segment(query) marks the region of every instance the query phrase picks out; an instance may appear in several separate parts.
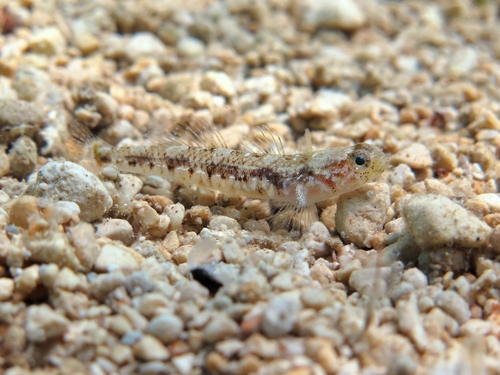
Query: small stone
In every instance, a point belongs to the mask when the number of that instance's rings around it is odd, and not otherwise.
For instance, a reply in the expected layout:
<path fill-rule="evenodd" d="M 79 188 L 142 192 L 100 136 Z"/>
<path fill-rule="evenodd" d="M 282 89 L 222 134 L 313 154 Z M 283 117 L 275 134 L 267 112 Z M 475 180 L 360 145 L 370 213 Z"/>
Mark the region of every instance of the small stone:
<path fill-rule="evenodd" d="M 105 244 L 102 248 L 94 266 L 95 270 L 99 272 L 108 272 L 112 269 L 117 268 L 136 268 L 140 265 L 137 259 L 126 250 L 121 247 L 111 244 Z"/>
<path fill-rule="evenodd" d="M 140 201 L 134 203 L 133 208 L 133 216 L 135 222 L 144 233 L 148 233 L 154 237 L 163 237 L 167 232 L 170 224 L 170 220 L 169 216 L 165 215 L 159 215 L 156 210 L 149 205 L 147 201 Z"/>
<path fill-rule="evenodd" d="M 43 119 L 43 112 L 33 103 L 21 100 L 5 99 L 0 100 L 0 127 L 7 126 L 16 127 L 21 124 L 40 125 Z"/>
<path fill-rule="evenodd" d="M 6 153 L 5 151 L 5 147 L 0 146 L 0 178 L 3 177 L 9 173 L 10 169 L 10 163 L 9 158 Z"/>
<path fill-rule="evenodd" d="M 290 333 L 294 326 L 297 315 L 301 307 L 300 301 L 293 295 L 283 294 L 272 299 L 269 303 L 264 313 L 262 324 L 262 330 L 269 338 L 278 338 Z"/>
<path fill-rule="evenodd" d="M 111 207 L 113 202 L 108 192 L 100 180 L 93 174 L 77 164 L 70 162 L 54 162 L 48 163 L 39 170 L 35 183 L 29 189 L 30 194 L 39 197 L 47 198 L 56 201 L 64 200 L 76 203 L 80 208 L 81 212 L 80 216 L 82 220 L 90 222 L 94 221 L 102 217 Z"/>
<path fill-rule="evenodd" d="M 58 273 L 57 277 L 52 285 L 54 288 L 59 289 L 70 291 L 75 291 L 84 288 L 85 284 L 83 283 L 81 278 L 72 270 L 66 267 L 65 267 Z"/>
<path fill-rule="evenodd" d="M 465 202 L 465 207 L 475 213 L 476 215 L 481 217 L 488 214 L 496 213 L 500 213 L 500 197 L 498 194 L 488 193 L 480 194 L 473 198 L 469 199 Z"/>
<path fill-rule="evenodd" d="M 226 315 L 221 313 L 215 316 L 205 327 L 203 331 L 203 337 L 206 342 L 210 343 L 214 343 L 219 341 L 236 336 L 239 332 L 239 328 L 236 322 Z"/>
<path fill-rule="evenodd" d="M 33 33 L 29 41 L 30 48 L 33 52 L 40 53 L 50 56 L 55 55 L 62 55 L 66 50 L 66 41 L 63 35 L 59 29 L 55 26 L 47 26 L 39 29 Z"/>
<path fill-rule="evenodd" d="M 96 236 L 101 237 L 106 237 L 112 240 L 119 241 L 128 246 L 133 242 L 134 238 L 134 234 L 133 229 L 131 225 L 128 221 L 121 219 L 104 219 L 101 223 L 95 224 L 96 230 Z"/>
<path fill-rule="evenodd" d="M 171 231 L 179 229 L 182 225 L 182 224 L 184 217 L 185 212 L 185 208 L 182 204 L 178 203 L 174 204 L 172 204 L 167 206 L 164 210 L 163 213 L 165 214 L 170 218 L 170 222 L 169 231 Z"/>
<path fill-rule="evenodd" d="M 120 366 L 126 363 L 130 362 L 133 355 L 132 350 L 129 346 L 121 344 L 115 344 L 112 349 L 111 355 L 111 359 L 115 363 Z"/>
<path fill-rule="evenodd" d="M 158 37 L 153 34 L 149 32 L 137 32 L 131 37 L 129 41 L 125 46 L 125 51 L 128 59 L 133 62 L 145 57 L 152 57 L 158 59 L 162 58 L 166 53 L 166 47 Z"/>
<path fill-rule="evenodd" d="M 26 195 L 20 197 L 15 200 L 11 207 L 9 214 L 9 222 L 21 228 L 28 229 L 29 225 L 29 218 L 36 214 L 40 214 L 40 209 L 38 203 L 38 199 L 35 197 Z"/>
<path fill-rule="evenodd" d="M 423 169 L 431 167 L 433 163 L 430 152 L 427 147 L 420 143 L 414 143 L 409 146 L 401 150 L 392 156 L 391 160 L 391 164 L 396 165 L 402 164 L 406 164 L 414 169 Z"/>
<path fill-rule="evenodd" d="M 182 355 L 176 356 L 172 358 L 172 362 L 178 371 L 183 375 L 187 375 L 191 374 L 195 361 L 195 355 L 192 353 L 187 353 Z"/>
<path fill-rule="evenodd" d="M 61 337 L 64 334 L 70 323 L 68 319 L 56 312 L 49 306 L 45 304 L 33 305 L 27 309 L 26 318 L 26 328 L 28 340 L 32 342 L 41 343 L 53 338 Z"/>
<path fill-rule="evenodd" d="M 0 302 L 6 301 L 10 299 L 12 297 L 14 289 L 14 280 L 7 278 L 2 277 L 1 279 L 0 277 Z"/>
<path fill-rule="evenodd" d="M 471 314 L 468 303 L 457 293 L 453 291 L 448 290 L 440 293 L 435 296 L 436 306 L 440 308 L 455 319 L 456 319 L 459 324 L 462 324 L 471 318 Z"/>
<path fill-rule="evenodd" d="M 227 237 L 222 246 L 222 251 L 224 258 L 227 263 L 237 264 L 241 264 L 246 256 L 236 241 L 232 237 Z"/>
<path fill-rule="evenodd" d="M 133 345 L 133 350 L 134 356 L 138 359 L 145 361 L 163 361 L 167 360 L 171 356 L 168 350 L 158 339 L 153 336 L 146 334 Z"/>
<path fill-rule="evenodd" d="M 337 205 L 337 210 L 335 216 L 336 229 L 344 239 L 360 247 L 373 247 L 377 234 L 382 231 L 386 220 L 386 213 L 390 205 L 390 195 L 389 186 L 385 183 L 370 183 L 352 192 L 340 196 Z"/>
<path fill-rule="evenodd" d="M 406 203 L 403 208 L 403 216 L 407 223 L 408 230 L 418 245 L 423 248 L 428 248 L 451 244 L 456 246 L 471 247 L 479 247 L 487 241 L 491 232 L 491 228 L 485 223 L 480 220 L 474 215 L 449 199 L 443 196 L 427 195 L 429 196 L 413 196 Z"/>
<path fill-rule="evenodd" d="M 10 166 L 10 171 L 15 178 L 21 179 L 26 177 L 33 172 L 36 166 L 38 154 L 37 146 L 33 140 L 26 136 L 22 136 L 16 140 L 9 152 Z"/>
<path fill-rule="evenodd" d="M 84 55 L 88 55 L 94 52 L 99 49 L 100 45 L 100 39 L 93 35 L 90 30 L 90 26 L 84 21 L 80 19 L 76 19 L 73 23 L 72 28 L 73 41 L 73 45 L 81 51 Z"/>
<path fill-rule="evenodd" d="M 182 320 L 178 316 L 174 315 L 162 315 L 153 319 L 149 324 L 149 332 L 164 343 L 167 344 L 174 342 L 179 336 L 183 330 L 184 324 Z"/>
<path fill-rule="evenodd" d="M 303 0 L 298 2 L 302 8 L 299 14 L 300 20 L 300 28 L 312 31 L 322 27 L 331 29 L 350 30 L 355 30 L 359 28 L 365 23 L 366 19 L 362 11 L 358 6 L 356 2 L 351 0 L 339 2 L 326 0 Z"/>
<path fill-rule="evenodd" d="M 199 56 L 203 53 L 204 49 L 204 45 L 202 41 L 196 38 L 190 37 L 183 37 L 178 40 L 177 45 L 177 49 L 180 56 L 187 57 L 191 57 L 191 58 Z"/>
<path fill-rule="evenodd" d="M 496 253 L 500 253 L 500 226 L 497 226 L 493 231 L 489 242 Z"/>
<path fill-rule="evenodd" d="M 203 76 L 200 85 L 201 88 L 210 92 L 217 95 L 222 95 L 227 98 L 231 98 L 236 94 L 236 90 L 234 86 L 233 81 L 227 74 L 223 72 L 213 71 L 207 71 Z"/>

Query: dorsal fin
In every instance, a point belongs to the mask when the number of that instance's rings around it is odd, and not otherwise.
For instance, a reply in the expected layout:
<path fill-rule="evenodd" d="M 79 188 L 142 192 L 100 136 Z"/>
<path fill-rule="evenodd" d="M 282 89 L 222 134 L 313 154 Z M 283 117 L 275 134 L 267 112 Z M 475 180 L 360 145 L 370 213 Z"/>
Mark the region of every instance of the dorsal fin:
<path fill-rule="evenodd" d="M 271 129 L 267 126 L 263 126 L 256 128 L 254 133 L 253 140 L 248 140 L 243 142 L 241 146 L 242 149 L 251 152 L 255 152 L 265 154 L 286 155 L 283 141 L 281 137 L 273 133 Z"/>
<path fill-rule="evenodd" d="M 209 148 L 228 148 L 222 136 L 214 126 L 209 124 L 205 120 L 193 115 L 183 115 L 167 123 L 166 127 L 158 128 L 154 129 L 146 134 L 147 140 L 159 145 L 180 145 L 192 147 Z"/>

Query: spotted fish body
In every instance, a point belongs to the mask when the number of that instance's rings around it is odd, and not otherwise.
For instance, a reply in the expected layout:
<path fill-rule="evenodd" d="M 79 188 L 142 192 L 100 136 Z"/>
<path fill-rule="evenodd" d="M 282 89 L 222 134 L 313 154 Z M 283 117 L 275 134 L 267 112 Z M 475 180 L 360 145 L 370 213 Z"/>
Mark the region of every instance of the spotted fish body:
<path fill-rule="evenodd" d="M 349 147 L 312 151 L 288 155 L 269 153 L 259 153 L 221 148 L 173 145 L 123 147 L 116 148 L 105 146 L 94 146 L 94 155 L 98 161 L 104 164 L 113 164 L 122 172 L 162 176 L 175 182 L 217 190 L 229 195 L 236 195 L 278 201 L 301 208 L 310 207 L 316 203 L 354 190 L 379 176 L 386 168 L 386 159 L 384 153 L 379 149 L 364 142 Z"/>

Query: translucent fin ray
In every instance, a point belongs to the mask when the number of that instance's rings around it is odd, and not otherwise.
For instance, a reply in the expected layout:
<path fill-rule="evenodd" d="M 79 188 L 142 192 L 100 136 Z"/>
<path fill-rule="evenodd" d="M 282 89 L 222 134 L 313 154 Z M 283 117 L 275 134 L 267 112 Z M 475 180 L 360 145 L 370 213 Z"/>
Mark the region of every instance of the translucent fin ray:
<path fill-rule="evenodd" d="M 281 137 L 273 133 L 269 127 L 265 126 L 261 126 L 256 129 L 254 135 L 254 140 L 250 141 L 244 141 L 241 146 L 242 149 L 251 152 L 255 152 L 263 154 L 286 155 L 283 141 Z"/>
<path fill-rule="evenodd" d="M 167 128 L 156 128 L 146 134 L 146 139 L 151 142 L 158 145 L 169 145 L 167 146 L 179 145 L 191 147 L 208 148 L 228 148 L 226 143 L 222 136 L 213 125 L 208 124 L 207 122 L 193 115 L 184 115 L 175 119 L 168 124 Z"/>

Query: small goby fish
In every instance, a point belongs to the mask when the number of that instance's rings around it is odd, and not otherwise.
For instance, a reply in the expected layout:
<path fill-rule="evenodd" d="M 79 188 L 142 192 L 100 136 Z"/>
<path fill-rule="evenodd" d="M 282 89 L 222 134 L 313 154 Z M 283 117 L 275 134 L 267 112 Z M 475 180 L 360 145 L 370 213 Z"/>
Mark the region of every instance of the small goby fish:
<path fill-rule="evenodd" d="M 281 144 L 276 142 L 274 152 L 256 152 L 228 149 L 220 138 L 214 137 L 211 145 L 204 145 L 196 140 L 192 142 L 169 136 L 162 144 L 147 146 L 121 147 L 112 147 L 96 141 L 93 146 L 93 154 L 99 164 L 113 164 L 122 172 L 162 176 L 174 182 L 216 190 L 229 195 L 237 195 L 274 201 L 293 208 L 298 212 L 315 207 L 315 203 L 355 190 L 379 176 L 386 168 L 387 162 L 384 153 L 377 147 L 364 143 L 360 143 L 347 147 L 303 152 L 286 155 Z M 180 123 L 193 125 L 193 118 L 184 117 Z M 195 139 L 199 139 L 200 131 L 186 130 Z M 274 135 L 270 134 L 268 138 L 277 139 Z"/>

